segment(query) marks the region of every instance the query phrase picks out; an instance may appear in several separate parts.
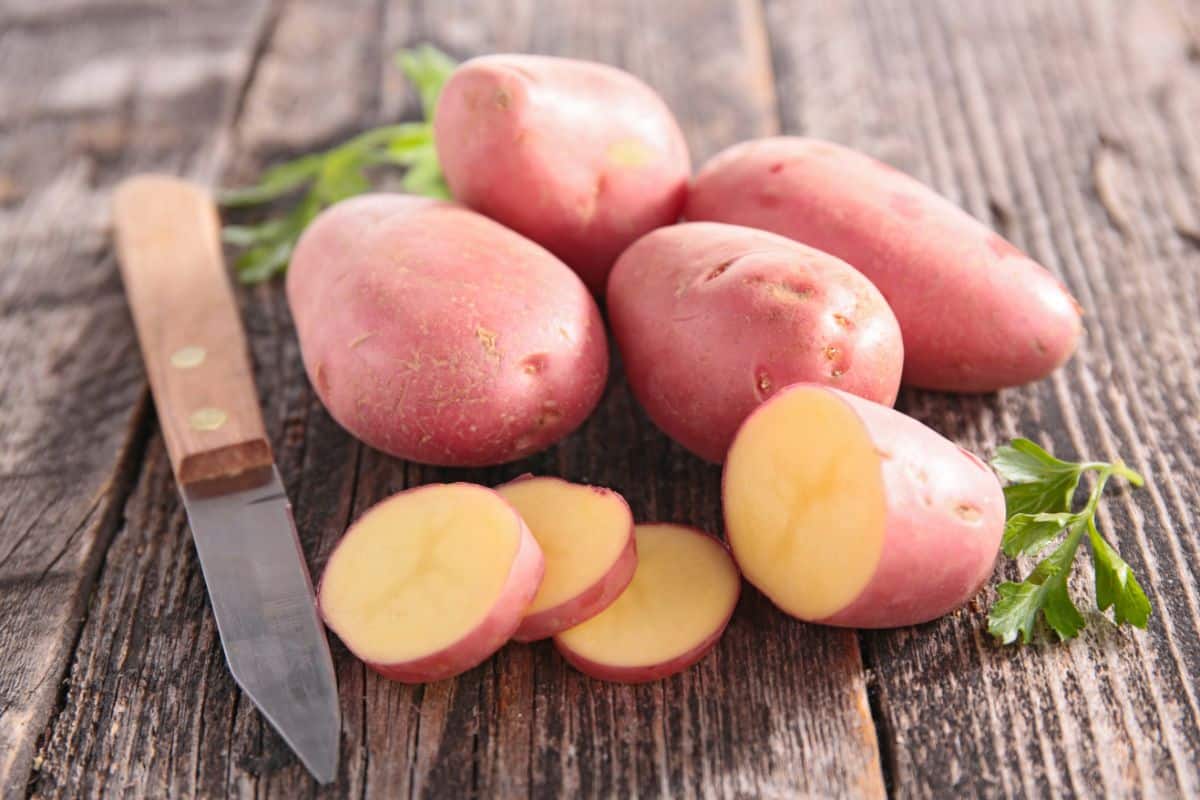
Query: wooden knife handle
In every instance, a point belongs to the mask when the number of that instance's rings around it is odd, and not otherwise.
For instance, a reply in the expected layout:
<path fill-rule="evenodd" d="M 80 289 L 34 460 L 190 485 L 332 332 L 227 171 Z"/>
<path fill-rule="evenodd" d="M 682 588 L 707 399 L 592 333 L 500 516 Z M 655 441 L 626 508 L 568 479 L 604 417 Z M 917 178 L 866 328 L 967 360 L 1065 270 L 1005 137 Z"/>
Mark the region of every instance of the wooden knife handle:
<path fill-rule="evenodd" d="M 272 465 L 272 454 L 264 428 L 238 308 L 227 277 L 220 244 L 218 215 L 208 191 L 196 185 L 167 176 L 145 175 L 125 180 L 114 193 L 114 221 L 120 266 L 165 441 L 176 478 L 181 485 L 231 478 Z"/>

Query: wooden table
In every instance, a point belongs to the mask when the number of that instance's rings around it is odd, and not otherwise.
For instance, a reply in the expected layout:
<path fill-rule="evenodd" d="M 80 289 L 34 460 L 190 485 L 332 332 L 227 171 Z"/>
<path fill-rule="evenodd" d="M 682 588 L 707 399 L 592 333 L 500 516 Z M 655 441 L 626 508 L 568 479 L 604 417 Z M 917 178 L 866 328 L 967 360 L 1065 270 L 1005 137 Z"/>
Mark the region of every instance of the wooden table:
<path fill-rule="evenodd" d="M 903 796 L 1200 796 L 1200 533 L 1200 386 L 1200 7 L 1180 1 L 1005 0 L 596 0 L 526 1 L 7 0 L 0 13 L 0 796 L 348 797 Z M 684 124 L 697 163 L 735 140 L 783 131 L 824 136 L 865 150 L 919 176 L 1004 233 L 1063 278 L 1086 308 L 1086 335 L 1076 357 L 1049 381 L 993 396 L 958 397 L 906 390 L 899 407 L 981 454 L 1017 433 L 1045 442 L 1063 456 L 1124 457 L 1151 479 L 1147 489 L 1113 495 L 1100 520 L 1138 573 L 1156 608 L 1147 632 L 1118 629 L 1098 618 L 1071 644 L 997 648 L 983 630 L 995 583 L 965 609 L 921 628 L 876 632 L 826 629 L 792 622 L 748 590 L 719 648 L 696 668 L 663 682 L 631 688 L 587 680 L 545 645 L 513 646 L 456 680 L 414 688 L 379 680 L 334 642 L 344 717 L 341 779 L 320 791 L 236 688 L 226 668 L 150 402 L 107 231 L 109 189 L 124 175 L 153 168 L 220 184 L 249 179 L 265 164 L 415 111 L 415 101 L 390 61 L 394 49 L 429 40 L 460 57 L 491 51 L 546 51 L 626 66 L 659 89 Z M 362 446 L 332 423 L 308 385 L 279 283 L 240 291 L 267 422 L 314 574 L 341 533 L 371 502 L 407 486 L 450 478 L 494 483 L 528 470 L 610 485 L 626 494 L 637 516 L 720 529 L 719 470 L 692 458 L 651 427 L 616 369 L 600 411 L 567 442 L 522 464 L 457 472 L 401 463 Z M 1086 598 L 1091 568 L 1081 568 L 1074 591 Z M 996 577 L 1016 577 L 1018 565 L 1002 563 Z"/>

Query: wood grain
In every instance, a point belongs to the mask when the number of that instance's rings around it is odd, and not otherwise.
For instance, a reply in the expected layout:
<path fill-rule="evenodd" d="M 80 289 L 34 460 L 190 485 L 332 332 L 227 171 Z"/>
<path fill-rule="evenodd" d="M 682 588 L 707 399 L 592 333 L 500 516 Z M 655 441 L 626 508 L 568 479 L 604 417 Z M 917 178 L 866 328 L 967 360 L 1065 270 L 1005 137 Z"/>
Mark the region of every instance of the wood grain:
<path fill-rule="evenodd" d="M 1152 481 L 1146 491 L 1117 491 L 1100 522 L 1140 577 L 1156 608 L 1147 633 L 1117 629 L 1094 615 L 1083 637 L 1067 645 L 1000 649 L 985 633 L 984 615 L 995 596 L 991 587 L 964 611 L 916 629 L 862 634 L 892 783 L 904 796 L 1195 796 L 1200 789 L 1200 716 L 1196 702 L 1199 665 L 1195 508 L 1200 507 L 1197 423 L 1197 251 L 1172 221 L 1196 219 L 1196 139 L 1179 114 L 1200 104 L 1200 76 L 1188 54 L 1187 29 L 1164 3 L 1085 3 L 885 2 L 827 4 L 814 16 L 785 1 L 766 4 L 786 130 L 836 139 L 882 157 L 929 182 L 1013 239 L 1064 279 L 1086 308 L 1086 336 L 1075 360 L 1046 382 L 984 399 L 907 392 L 900 407 L 981 453 L 1018 433 L 1047 443 L 1065 457 L 1127 458 Z M 1082 562 L 1072 588 L 1083 607 L 1093 607 L 1091 569 Z M 1018 579 L 1032 564 L 1001 565 L 996 577 Z"/>
<path fill-rule="evenodd" d="M 22 66 L 0 71 L 0 243 L 12 255 L 0 277 L 0 644 L 0 794 L 46 796 L 477 797 L 546 796 L 879 796 L 886 789 L 899 796 L 1194 796 L 1200 793 L 1200 592 L 1197 588 L 1200 418 L 1200 150 L 1199 12 L 1182 0 L 1029 0 L 1002 4 L 976 0 L 712 0 L 675 3 L 463 0 L 161 4 L 23 0 L 0 9 L 0 64 Z M 624 65 L 659 89 L 680 118 L 697 162 L 736 140 L 782 130 L 824 136 L 861 148 L 922 178 L 1016 241 L 1063 278 L 1088 310 L 1080 354 L 1050 381 L 991 397 L 960 397 L 905 391 L 900 407 L 980 453 L 1020 432 L 1068 456 L 1124 457 L 1152 480 L 1149 489 L 1114 494 L 1101 521 L 1156 603 L 1149 631 L 1137 634 L 1097 621 L 1071 645 L 997 649 L 982 630 L 991 588 L 961 613 L 916 629 L 858 634 L 793 624 L 748 590 L 719 649 L 694 669 L 660 684 L 624 688 L 583 679 L 543 644 L 512 646 L 457 680 L 412 689 L 377 679 L 334 642 L 344 716 L 342 773 L 336 785 L 319 790 L 230 680 L 161 439 L 153 430 L 136 346 L 104 228 L 108 189 L 123 176 L 149 168 L 243 181 L 267 163 L 416 110 L 389 58 L 394 48 L 429 40 L 459 57 L 505 49 L 576 55 Z M 331 421 L 309 389 L 280 285 L 238 292 L 266 423 L 314 575 L 347 524 L 378 499 L 410 485 L 449 478 L 495 483 L 529 470 L 611 485 L 626 494 L 640 519 L 676 520 L 719 531 L 719 475 L 659 435 L 632 401 L 618 365 L 598 414 L 564 444 L 523 463 L 489 470 L 443 471 L 398 462 L 358 445 Z M 1073 587 L 1082 603 L 1092 585 L 1086 566 Z M 1028 570 L 1024 564 L 999 567 L 998 578 Z"/>
<path fill-rule="evenodd" d="M 264 429 L 239 312 L 222 255 L 219 218 L 210 192 L 198 185 L 168 176 L 145 174 L 124 180 L 113 192 L 114 235 L 126 295 L 135 324 L 159 424 L 179 485 L 239 480 L 252 472 L 262 473 L 272 466 L 272 452 Z"/>
<path fill-rule="evenodd" d="M 108 249 L 106 187 L 115 172 L 153 165 L 175 172 L 203 174 L 224 117 L 222 98 L 232 97 L 248 60 L 255 29 L 253 8 L 239 3 L 241 21 L 228 14 L 231 4 L 182 9 L 171 17 L 149 12 L 134 14 L 114 3 L 71 14 L 58 3 L 12 3 L 0 8 L 0 260 L 0 592 L 0 796 L 22 796 L 27 792 L 39 740 L 64 691 L 63 678 L 90 602 L 90 595 L 130 487 L 138 472 L 151 415 L 116 263 Z M 139 69 L 152 76 L 136 84 Z"/>

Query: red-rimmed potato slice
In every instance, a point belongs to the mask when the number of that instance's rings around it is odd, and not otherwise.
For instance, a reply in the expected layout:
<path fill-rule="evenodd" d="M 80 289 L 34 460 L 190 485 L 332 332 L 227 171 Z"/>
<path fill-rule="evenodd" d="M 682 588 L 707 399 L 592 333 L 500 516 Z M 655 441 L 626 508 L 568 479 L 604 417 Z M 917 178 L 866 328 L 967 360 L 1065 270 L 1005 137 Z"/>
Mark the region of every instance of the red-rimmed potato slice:
<path fill-rule="evenodd" d="M 589 620 L 554 637 L 556 646 L 565 659 L 586 675 L 600 679 L 628 683 L 652 681 L 680 672 L 700 660 L 717 642 L 728 623 L 740 594 L 740 575 L 726 547 L 715 538 L 693 528 L 671 524 L 644 524 L 636 526 L 638 564 L 632 582 L 610 607 Z"/>
<path fill-rule="evenodd" d="M 520 514 L 541 548 L 545 561 L 545 576 L 513 639 L 525 642 L 546 638 L 589 619 L 611 604 L 632 580 L 637 561 L 632 512 L 621 495 L 609 489 L 572 483 L 553 477 L 524 477 L 496 489 Z"/>
<path fill-rule="evenodd" d="M 543 560 L 539 547 L 515 509 L 496 492 L 483 486 L 459 483 L 429 485 L 402 492 L 374 506 L 350 528 L 331 555 L 321 580 L 318 603 L 324 620 L 354 654 L 385 677 L 407 683 L 422 683 L 451 677 L 479 664 L 505 643 L 517 629 L 542 580 Z"/>

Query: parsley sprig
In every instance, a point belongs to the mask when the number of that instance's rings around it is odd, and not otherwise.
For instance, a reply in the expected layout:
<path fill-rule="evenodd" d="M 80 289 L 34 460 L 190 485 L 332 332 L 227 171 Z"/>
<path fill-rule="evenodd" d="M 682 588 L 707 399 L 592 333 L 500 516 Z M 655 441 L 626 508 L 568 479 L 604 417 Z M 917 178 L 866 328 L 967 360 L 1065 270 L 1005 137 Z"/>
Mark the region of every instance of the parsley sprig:
<path fill-rule="evenodd" d="M 235 262 L 236 273 L 243 283 L 259 283 L 285 271 L 298 237 L 313 218 L 325 208 L 341 200 L 371 190 L 367 169 L 380 166 L 394 166 L 406 169 L 400 185 L 405 192 L 441 198 L 450 198 L 436 155 L 431 122 L 441 88 L 456 65 L 452 59 L 431 46 L 425 45 L 398 53 L 396 61 L 420 96 L 424 121 L 388 125 L 366 131 L 326 151 L 305 155 L 267 170 L 256 185 L 224 191 L 218 199 L 225 208 L 240 208 L 270 203 L 304 190 L 297 204 L 281 216 L 250 225 L 226 225 L 223 229 L 223 241 L 242 249 Z"/>
<path fill-rule="evenodd" d="M 1067 582 L 1080 544 L 1087 536 L 1094 566 L 1096 604 L 1102 612 L 1112 607 L 1115 621 L 1145 628 L 1152 607 L 1130 568 L 1098 530 L 1095 517 L 1103 491 L 1110 477 L 1119 476 L 1138 488 L 1145 483 L 1142 477 L 1120 461 L 1074 463 L 1057 459 L 1028 439 L 1016 439 L 1008 446 L 999 448 L 992 463 L 998 473 L 1010 483 L 1004 490 L 1008 515 L 1002 543 L 1004 554 L 1014 558 L 1020 555 L 1036 556 L 1061 534 L 1066 534 L 1056 548 L 1036 565 L 1030 576 L 1020 583 L 1006 582 L 999 586 L 999 597 L 988 617 L 988 631 L 1003 643 L 1030 642 L 1039 613 L 1061 640 L 1073 638 L 1086 623 L 1070 596 Z M 1097 473 L 1094 486 L 1082 511 L 1071 511 L 1073 496 L 1084 472 Z"/>

